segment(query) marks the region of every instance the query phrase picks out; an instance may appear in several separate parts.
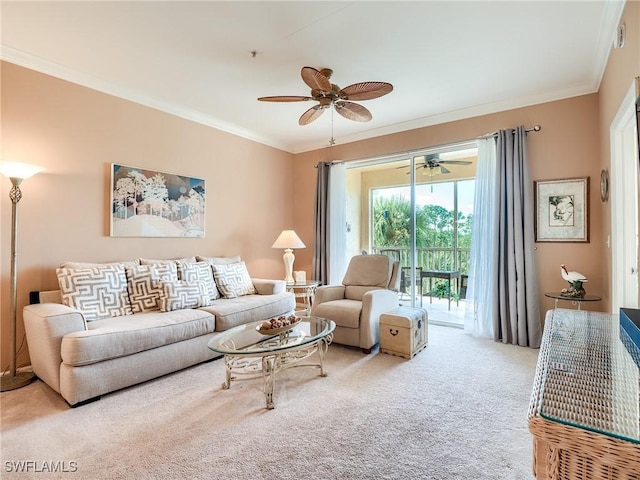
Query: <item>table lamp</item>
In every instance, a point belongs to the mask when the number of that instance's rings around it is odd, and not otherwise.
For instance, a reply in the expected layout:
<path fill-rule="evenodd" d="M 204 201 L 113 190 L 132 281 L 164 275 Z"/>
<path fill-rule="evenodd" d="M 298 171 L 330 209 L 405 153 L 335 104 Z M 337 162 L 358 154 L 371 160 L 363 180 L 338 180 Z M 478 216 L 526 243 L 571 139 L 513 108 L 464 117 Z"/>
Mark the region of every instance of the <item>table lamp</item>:
<path fill-rule="evenodd" d="M 22 387 L 30 383 L 34 377 L 33 372 L 17 372 L 16 363 L 16 331 L 17 309 L 17 231 L 18 203 L 22 197 L 22 193 L 19 187 L 22 181 L 43 170 L 41 167 L 20 162 L 6 161 L 0 163 L 0 173 L 10 179 L 12 186 L 9 194 L 12 204 L 11 250 L 11 288 L 10 292 L 11 298 L 10 315 L 10 368 L 8 374 L 3 374 L 0 378 L 0 391 L 4 392 Z"/>
<path fill-rule="evenodd" d="M 287 284 L 294 284 L 293 273 L 293 266 L 295 258 L 292 248 L 305 248 L 304 244 L 298 236 L 293 230 L 283 230 L 272 246 L 272 248 L 277 248 L 286 249 L 283 258 L 285 269 L 285 280 Z"/>

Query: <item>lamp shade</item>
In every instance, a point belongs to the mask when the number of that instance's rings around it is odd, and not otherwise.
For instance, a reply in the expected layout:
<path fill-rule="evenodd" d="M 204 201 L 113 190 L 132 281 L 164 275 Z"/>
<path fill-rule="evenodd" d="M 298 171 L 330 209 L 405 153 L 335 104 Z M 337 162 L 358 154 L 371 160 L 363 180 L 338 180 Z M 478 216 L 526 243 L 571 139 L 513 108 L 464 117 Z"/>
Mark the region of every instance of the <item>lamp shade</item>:
<path fill-rule="evenodd" d="M 272 248 L 291 249 L 306 248 L 304 244 L 295 232 L 294 230 L 283 230 L 272 246 Z"/>
<path fill-rule="evenodd" d="M 14 161 L 2 161 L 0 164 L 0 174 L 1 174 L 9 178 L 26 179 L 44 170 L 44 168 L 37 165 Z"/>

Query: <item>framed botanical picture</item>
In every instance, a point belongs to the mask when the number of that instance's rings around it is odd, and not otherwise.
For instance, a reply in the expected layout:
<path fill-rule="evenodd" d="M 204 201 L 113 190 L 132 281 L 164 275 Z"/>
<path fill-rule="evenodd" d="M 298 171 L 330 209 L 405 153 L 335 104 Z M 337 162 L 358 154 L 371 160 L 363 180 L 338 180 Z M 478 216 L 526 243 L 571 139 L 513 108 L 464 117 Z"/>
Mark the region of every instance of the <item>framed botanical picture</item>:
<path fill-rule="evenodd" d="M 535 228 L 536 242 L 589 242 L 589 177 L 581 178 L 557 180 L 535 181 L 534 188 L 536 215 Z"/>
<path fill-rule="evenodd" d="M 202 179 L 151 170 L 143 168 L 112 164 L 111 169 L 111 201 L 110 206 L 111 236 L 118 237 L 205 237 L 205 181 Z"/>

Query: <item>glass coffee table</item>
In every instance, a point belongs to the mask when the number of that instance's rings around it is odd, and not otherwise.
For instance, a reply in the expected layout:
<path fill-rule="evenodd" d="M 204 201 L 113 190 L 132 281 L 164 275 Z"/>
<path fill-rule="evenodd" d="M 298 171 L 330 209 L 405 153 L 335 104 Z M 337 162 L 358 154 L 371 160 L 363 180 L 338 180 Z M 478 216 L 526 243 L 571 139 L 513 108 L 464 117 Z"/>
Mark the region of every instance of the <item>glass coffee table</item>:
<path fill-rule="evenodd" d="M 222 389 L 229 389 L 232 381 L 239 377 L 250 378 L 263 377 L 266 409 L 274 409 L 274 392 L 276 373 L 290 367 L 311 366 L 319 369 L 322 377 L 326 376 L 324 365 L 324 357 L 333 338 L 335 323 L 328 319 L 317 317 L 299 317 L 300 321 L 291 329 L 281 333 L 271 334 L 263 334 L 257 330 L 263 321 L 253 322 L 232 328 L 211 339 L 208 343 L 208 348 L 223 355 L 226 369 L 226 378 Z M 319 363 L 300 363 L 318 351 Z"/>

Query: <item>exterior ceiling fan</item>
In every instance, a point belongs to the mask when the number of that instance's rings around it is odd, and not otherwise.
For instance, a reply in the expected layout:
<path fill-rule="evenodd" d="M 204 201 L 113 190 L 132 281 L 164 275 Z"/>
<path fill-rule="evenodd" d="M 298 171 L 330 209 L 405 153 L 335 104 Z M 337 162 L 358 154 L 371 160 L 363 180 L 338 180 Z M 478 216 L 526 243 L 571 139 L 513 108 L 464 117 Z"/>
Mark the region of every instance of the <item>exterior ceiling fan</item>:
<path fill-rule="evenodd" d="M 451 172 L 446 167 L 442 166 L 443 164 L 460 165 L 469 165 L 473 162 L 469 161 L 459 160 L 439 160 L 439 154 L 432 154 L 424 156 L 424 161 L 421 163 L 416 163 L 415 167 L 416 171 L 423 169 L 427 171 L 432 175 L 438 172 L 442 174 L 447 174 Z M 402 166 L 397 168 L 407 168 L 410 166 Z M 408 175 L 411 172 L 407 172 Z"/>
<path fill-rule="evenodd" d="M 259 97 L 258 101 L 281 102 L 317 101 L 318 103 L 303 113 L 299 120 L 299 125 L 307 125 L 319 117 L 328 108 L 332 106 L 343 117 L 353 121 L 366 122 L 372 120 L 372 115 L 368 109 L 359 104 L 352 102 L 378 98 L 391 92 L 394 88 L 390 83 L 374 81 L 356 83 L 341 89 L 336 84 L 332 84 L 329 80 L 333 72 L 330 68 L 325 68 L 318 70 L 312 67 L 303 67 L 301 71 L 302 80 L 311 88 L 310 96 L 275 96 Z"/>

